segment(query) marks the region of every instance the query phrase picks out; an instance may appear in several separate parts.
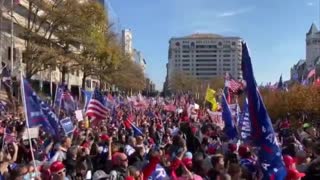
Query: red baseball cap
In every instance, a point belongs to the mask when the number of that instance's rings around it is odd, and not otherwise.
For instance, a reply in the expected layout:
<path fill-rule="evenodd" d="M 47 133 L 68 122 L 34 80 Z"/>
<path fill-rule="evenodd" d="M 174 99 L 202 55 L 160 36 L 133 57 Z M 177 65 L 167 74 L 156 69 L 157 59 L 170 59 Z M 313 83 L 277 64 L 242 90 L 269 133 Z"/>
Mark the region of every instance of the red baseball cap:
<path fill-rule="evenodd" d="M 305 173 L 300 173 L 298 170 L 294 169 L 288 169 L 287 180 L 295 180 L 299 178 L 301 178 L 305 176 Z"/>
<path fill-rule="evenodd" d="M 213 145 L 209 145 L 207 151 L 208 154 L 212 155 L 216 153 L 216 147 Z"/>
<path fill-rule="evenodd" d="M 289 155 L 285 155 L 284 157 L 283 155 L 283 159 L 286 167 L 288 168 L 294 164 L 296 163 L 295 159 L 294 159 L 290 156 Z"/>
<path fill-rule="evenodd" d="M 249 151 L 250 153 L 250 150 L 248 146 L 244 145 L 240 145 L 238 151 L 238 152 L 240 156 L 240 157 L 244 157 Z"/>
<path fill-rule="evenodd" d="M 63 163 L 59 161 L 55 161 L 55 162 L 51 164 L 50 169 L 51 173 L 56 173 L 64 169 L 65 167 Z"/>
<path fill-rule="evenodd" d="M 235 152 L 237 149 L 237 145 L 235 144 L 229 144 L 228 148 L 230 152 Z"/>
<path fill-rule="evenodd" d="M 108 141 L 109 141 L 109 136 L 105 134 L 104 134 L 100 136 L 101 140 Z"/>

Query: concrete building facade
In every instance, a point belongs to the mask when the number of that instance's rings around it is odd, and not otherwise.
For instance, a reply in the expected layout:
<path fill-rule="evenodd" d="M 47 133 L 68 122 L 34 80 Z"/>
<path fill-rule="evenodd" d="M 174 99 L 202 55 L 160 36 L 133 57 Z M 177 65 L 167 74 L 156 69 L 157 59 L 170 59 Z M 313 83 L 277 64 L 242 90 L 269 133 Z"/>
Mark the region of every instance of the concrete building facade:
<path fill-rule="evenodd" d="M 146 65 L 146 61 L 141 51 L 140 51 L 136 49 L 134 49 L 134 59 L 135 63 L 139 65 L 145 74 L 146 67 L 147 63 Z"/>
<path fill-rule="evenodd" d="M 29 0 L 19 0 L 19 4 L 14 4 L 13 11 L 13 19 L 14 25 L 13 32 L 13 38 L 14 50 L 13 61 L 14 67 L 12 67 L 12 75 L 17 76 L 19 72 L 19 68 L 24 67 L 24 64 L 20 64 L 23 60 L 23 52 L 25 51 L 26 43 L 22 36 L 27 26 L 27 19 L 29 11 Z M 11 50 L 11 17 L 9 13 L 11 9 L 11 5 L 10 1 L 6 0 L 0 0 L 0 5 L 1 11 L 0 18 L 1 16 L 0 35 L 0 53 L 1 61 L 11 66 L 10 52 Z M 33 80 L 38 82 L 39 86 L 43 86 L 44 83 L 46 87 L 51 80 L 55 84 L 61 83 L 62 77 L 61 72 L 57 68 L 50 71 L 48 70 L 40 72 L 32 77 L 32 81 Z M 66 75 L 67 83 L 69 86 L 69 88 L 78 89 L 79 93 L 81 85 L 83 73 L 80 70 L 75 72 L 70 72 Z M 98 83 L 98 81 L 94 79 L 88 78 L 86 86 L 90 91 L 95 87 L 90 85 L 93 84 Z M 69 50 L 76 53 L 81 51 L 80 47 L 76 47 L 72 46 Z M 54 33 L 51 38 L 53 39 L 55 38 Z M 44 33 L 44 31 L 40 30 L 39 33 Z M 47 3 L 53 3 L 49 0 L 48 0 Z M 45 12 L 42 11 L 40 14 Z"/>
<path fill-rule="evenodd" d="M 188 75 L 193 76 L 201 80 L 208 80 L 214 77 L 219 76 L 223 76 L 227 71 L 236 79 L 242 79 L 241 63 L 242 47 L 241 45 L 242 39 L 238 37 L 225 37 L 220 35 L 212 34 L 193 34 L 188 36 L 175 38 L 171 38 L 169 42 L 168 61 L 168 81 L 172 77 L 173 73 L 177 71 L 181 71 Z"/>
<path fill-rule="evenodd" d="M 126 53 L 133 57 L 133 41 L 132 31 L 129 29 L 124 29 L 122 30 L 121 41 L 122 47 L 125 53 Z M 134 60 L 133 58 L 131 59 Z"/>

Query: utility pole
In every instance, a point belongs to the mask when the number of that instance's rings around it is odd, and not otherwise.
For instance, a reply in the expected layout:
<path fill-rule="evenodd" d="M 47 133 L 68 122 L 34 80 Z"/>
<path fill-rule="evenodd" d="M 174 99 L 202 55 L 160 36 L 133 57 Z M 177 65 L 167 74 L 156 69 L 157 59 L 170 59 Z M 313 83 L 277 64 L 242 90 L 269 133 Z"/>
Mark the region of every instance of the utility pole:
<path fill-rule="evenodd" d="M 0 66 L 2 66 L 2 55 L 3 47 L 2 49 L 3 44 L 2 39 L 2 17 L 3 19 L 2 14 L 3 16 L 2 12 L 3 14 L 2 10 L 3 6 L 5 0 L 0 0 Z M 0 80 L 0 89 L 1 91 L 2 80 Z M 1 68 L 2 70 L 2 67 Z"/>
<path fill-rule="evenodd" d="M 13 72 L 14 66 L 14 59 L 13 61 L 14 55 L 14 24 L 13 20 L 14 22 L 13 14 L 14 4 L 14 0 L 11 0 L 11 13 L 10 11 L 11 19 L 11 48 L 10 52 L 11 68 L 11 73 Z"/>

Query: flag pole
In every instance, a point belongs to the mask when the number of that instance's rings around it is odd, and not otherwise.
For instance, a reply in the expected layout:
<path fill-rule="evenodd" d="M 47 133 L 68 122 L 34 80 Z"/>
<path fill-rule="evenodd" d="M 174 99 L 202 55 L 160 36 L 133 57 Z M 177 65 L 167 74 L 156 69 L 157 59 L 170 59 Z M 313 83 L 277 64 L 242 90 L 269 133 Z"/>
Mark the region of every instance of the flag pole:
<path fill-rule="evenodd" d="M 35 160 L 33 149 L 32 142 L 30 136 L 29 123 L 28 116 L 27 112 L 25 95 L 24 82 L 23 76 L 22 69 L 20 70 L 20 74 L 21 90 L 22 90 L 21 93 L 24 110 L 25 114 L 25 118 L 27 127 L 27 131 L 28 137 L 31 153 L 32 158 L 33 162 L 33 163 L 35 170 L 36 174 L 38 172 Z"/>

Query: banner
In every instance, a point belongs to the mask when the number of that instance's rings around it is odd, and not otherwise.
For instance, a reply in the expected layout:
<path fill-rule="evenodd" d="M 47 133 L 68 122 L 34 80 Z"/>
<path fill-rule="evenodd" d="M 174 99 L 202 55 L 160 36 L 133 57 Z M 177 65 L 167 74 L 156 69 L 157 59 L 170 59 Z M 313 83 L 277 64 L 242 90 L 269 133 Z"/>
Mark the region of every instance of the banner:
<path fill-rule="evenodd" d="M 241 115 L 239 122 L 239 126 L 240 136 L 241 140 L 245 142 L 249 140 L 251 135 L 251 123 L 249 118 L 249 114 L 248 105 L 247 99 L 246 99 L 244 104 L 243 113 Z"/>
<path fill-rule="evenodd" d="M 59 135 L 59 131 L 58 118 L 49 105 L 48 105 L 43 101 L 40 98 L 36 93 L 31 87 L 27 80 L 23 79 L 21 86 L 23 91 L 24 98 L 23 96 L 25 109 L 25 115 L 27 116 L 29 128 L 34 127 L 42 126 L 43 129 L 48 133 L 52 135 L 57 136 Z"/>

